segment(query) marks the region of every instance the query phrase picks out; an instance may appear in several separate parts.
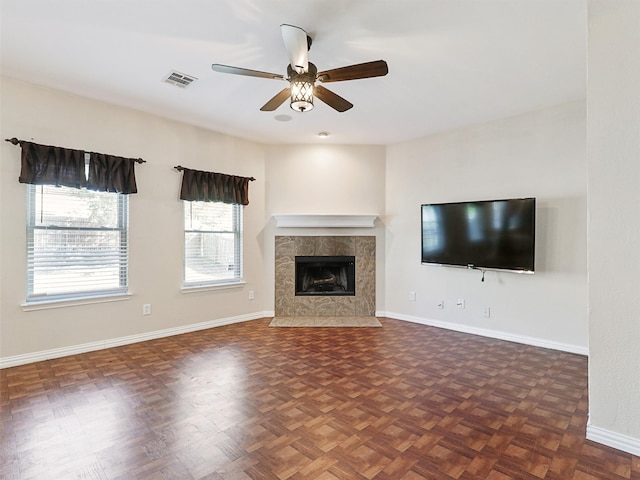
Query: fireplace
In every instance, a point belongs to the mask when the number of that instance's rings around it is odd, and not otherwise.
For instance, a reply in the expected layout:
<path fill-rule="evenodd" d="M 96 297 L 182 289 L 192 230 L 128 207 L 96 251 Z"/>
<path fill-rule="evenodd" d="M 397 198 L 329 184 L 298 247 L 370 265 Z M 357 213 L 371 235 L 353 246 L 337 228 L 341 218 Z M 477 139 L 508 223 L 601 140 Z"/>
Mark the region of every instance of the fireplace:
<path fill-rule="evenodd" d="M 355 256 L 295 256 L 295 296 L 309 295 L 324 296 L 355 296 Z"/>
<path fill-rule="evenodd" d="M 329 235 L 325 236 L 275 236 L 275 317 L 314 317 L 319 316 L 334 317 L 368 317 L 375 316 L 376 304 L 376 236 L 354 236 Z M 353 261 L 354 280 L 353 287 L 347 286 L 346 290 L 354 293 L 327 293 L 296 294 L 296 257 L 341 257 L 345 256 Z M 329 275 L 319 278 L 318 286 L 325 281 L 327 285 L 334 281 Z"/>

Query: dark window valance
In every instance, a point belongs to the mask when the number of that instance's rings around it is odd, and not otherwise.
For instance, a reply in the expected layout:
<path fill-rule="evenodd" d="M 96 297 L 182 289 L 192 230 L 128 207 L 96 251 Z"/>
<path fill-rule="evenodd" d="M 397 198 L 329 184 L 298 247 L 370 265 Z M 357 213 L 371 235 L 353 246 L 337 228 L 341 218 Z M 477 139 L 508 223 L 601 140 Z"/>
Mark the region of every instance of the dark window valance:
<path fill-rule="evenodd" d="M 136 161 L 132 159 L 107 155 L 104 154 L 92 153 L 90 157 L 88 181 L 87 188 L 92 190 L 121 193 L 128 194 L 137 193 L 137 188 L 134 168 Z"/>
<path fill-rule="evenodd" d="M 181 188 L 180 199 L 190 201 L 223 202 L 223 203 L 249 205 L 248 190 L 248 183 L 254 179 L 250 177 L 244 177 L 212 172 L 193 170 L 178 166 L 176 169 L 183 172 L 182 184 Z"/>
<path fill-rule="evenodd" d="M 135 177 L 135 163 L 141 163 L 145 160 L 120 157 L 104 154 L 60 147 L 39 144 L 15 139 L 6 140 L 21 147 L 21 172 L 19 178 L 19 183 L 62 186 L 77 188 L 87 187 L 92 190 L 121 193 L 126 194 L 137 193 L 137 189 Z M 85 153 L 89 153 L 89 177 L 87 182 L 85 171 Z"/>
<path fill-rule="evenodd" d="M 85 167 L 85 152 L 80 150 L 71 150 L 54 146 L 42 145 L 24 141 L 19 141 L 22 149 L 21 158 L 21 170 L 19 182 L 30 184 L 63 186 L 75 188 L 81 188 L 86 186 Z"/>

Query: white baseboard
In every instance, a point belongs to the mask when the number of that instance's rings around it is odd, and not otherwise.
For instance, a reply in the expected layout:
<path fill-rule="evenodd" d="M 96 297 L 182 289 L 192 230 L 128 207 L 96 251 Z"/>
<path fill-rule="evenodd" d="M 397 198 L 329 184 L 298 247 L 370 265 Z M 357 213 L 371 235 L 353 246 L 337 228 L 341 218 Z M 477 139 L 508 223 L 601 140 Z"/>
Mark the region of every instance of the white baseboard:
<path fill-rule="evenodd" d="M 471 326 L 412 316 L 391 312 L 376 312 L 376 316 L 386 317 L 446 329 L 466 333 L 518 343 L 572 353 L 588 356 L 588 348 L 576 345 L 561 343 L 533 337 L 513 334 L 506 332 L 475 327 Z"/>
<path fill-rule="evenodd" d="M 167 337 L 211 328 L 273 316 L 272 312 L 257 312 L 255 313 L 235 316 L 160 330 L 100 341 L 30 353 L 0 358 L 0 369 L 6 368 L 72 355 L 141 342 L 159 338 Z"/>
<path fill-rule="evenodd" d="M 624 435 L 591 425 L 587 425 L 586 436 L 587 439 L 631 454 L 636 456 L 640 456 L 640 439 Z"/>

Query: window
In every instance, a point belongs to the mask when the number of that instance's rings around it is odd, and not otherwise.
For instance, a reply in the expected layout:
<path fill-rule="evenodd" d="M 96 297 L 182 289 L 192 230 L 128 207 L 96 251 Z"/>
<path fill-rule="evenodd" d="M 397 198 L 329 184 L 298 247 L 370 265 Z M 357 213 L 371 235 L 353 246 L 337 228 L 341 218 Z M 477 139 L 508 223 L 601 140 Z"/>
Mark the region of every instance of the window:
<path fill-rule="evenodd" d="M 128 195 L 45 185 L 27 185 L 27 303 L 48 300 L 60 300 L 99 295 L 126 293 L 128 285 Z"/>
<path fill-rule="evenodd" d="M 240 282 L 242 278 L 242 215 L 243 209 L 242 205 L 213 202 L 184 201 L 184 217 L 185 221 L 184 232 L 184 287 L 193 287 Z"/>

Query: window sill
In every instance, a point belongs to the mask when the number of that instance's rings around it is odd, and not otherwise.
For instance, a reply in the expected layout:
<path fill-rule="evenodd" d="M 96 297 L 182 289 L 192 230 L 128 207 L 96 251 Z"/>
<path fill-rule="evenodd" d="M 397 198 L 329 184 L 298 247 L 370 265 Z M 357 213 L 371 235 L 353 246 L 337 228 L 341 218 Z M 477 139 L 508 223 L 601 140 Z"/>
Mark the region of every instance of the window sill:
<path fill-rule="evenodd" d="M 122 301 L 129 300 L 133 294 L 129 293 L 122 293 L 120 294 L 90 296 L 86 297 L 62 300 L 46 300 L 42 301 L 25 303 L 21 305 L 23 312 L 33 311 L 44 310 L 58 308 L 63 308 L 75 306 Z"/>
<path fill-rule="evenodd" d="M 216 284 L 212 285 L 190 286 L 183 286 L 181 290 L 182 294 L 196 293 L 201 292 L 221 290 L 240 288 L 247 284 L 245 281 L 235 281 L 233 282 Z"/>

